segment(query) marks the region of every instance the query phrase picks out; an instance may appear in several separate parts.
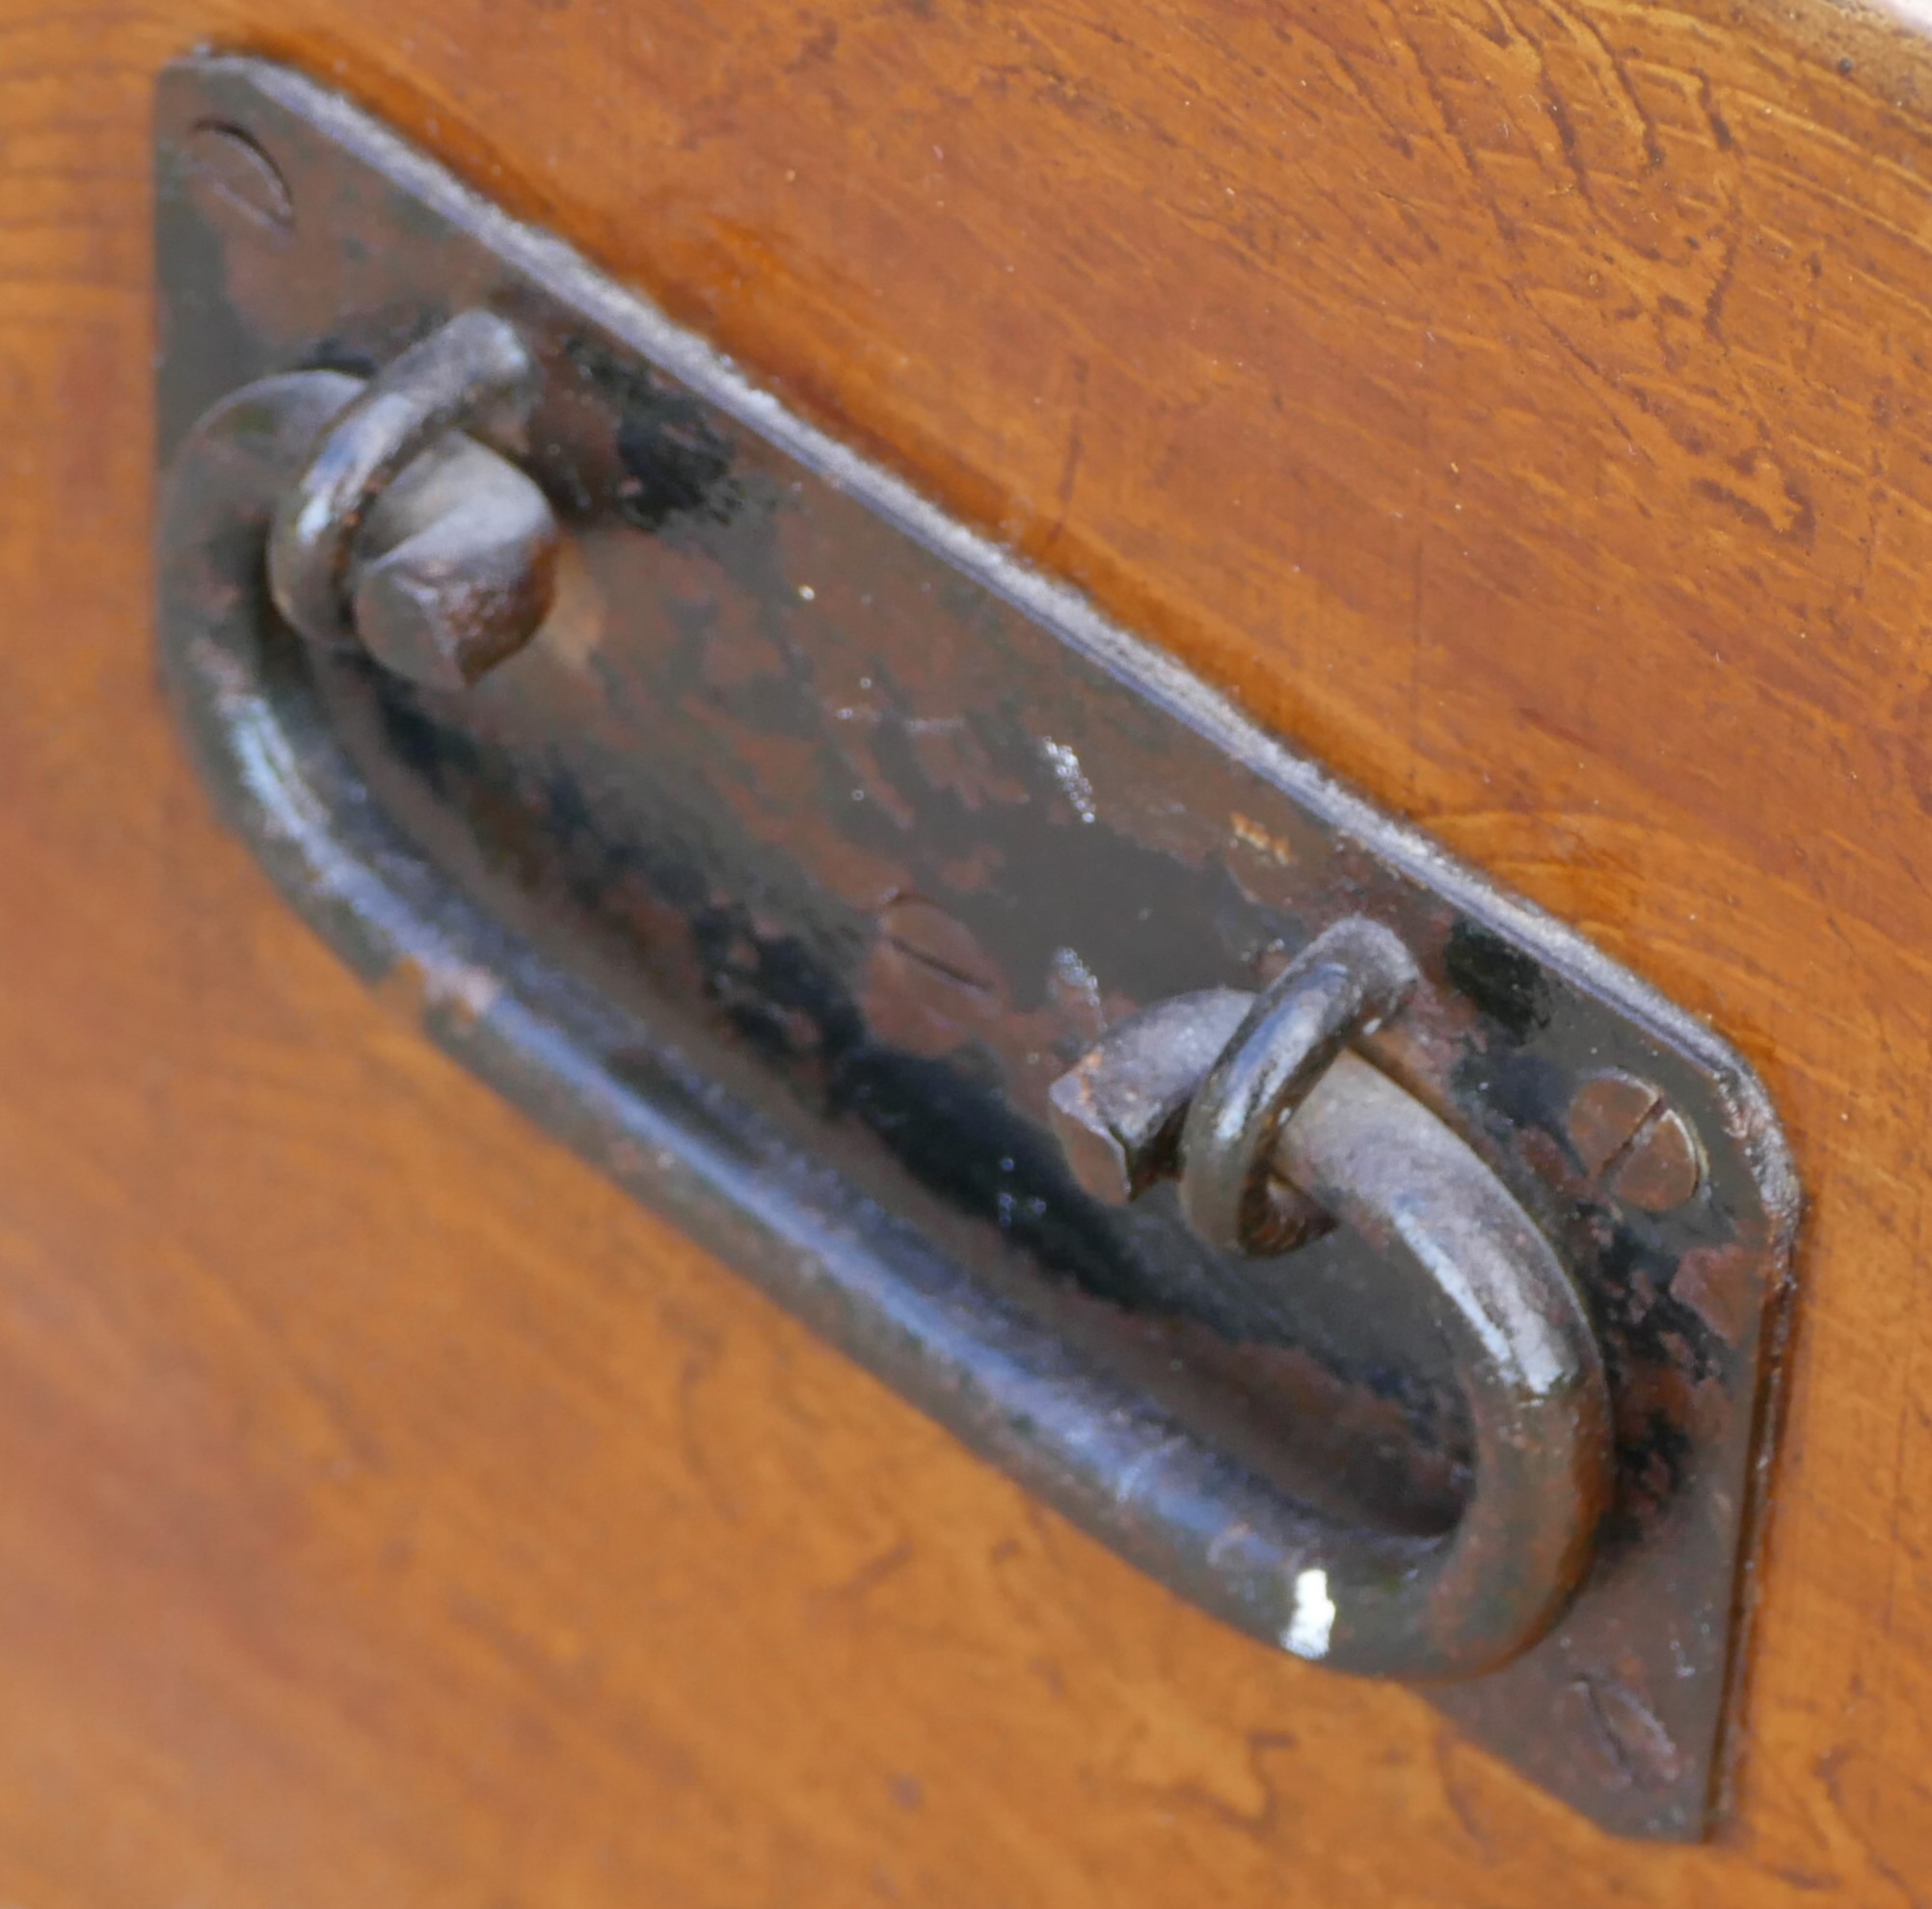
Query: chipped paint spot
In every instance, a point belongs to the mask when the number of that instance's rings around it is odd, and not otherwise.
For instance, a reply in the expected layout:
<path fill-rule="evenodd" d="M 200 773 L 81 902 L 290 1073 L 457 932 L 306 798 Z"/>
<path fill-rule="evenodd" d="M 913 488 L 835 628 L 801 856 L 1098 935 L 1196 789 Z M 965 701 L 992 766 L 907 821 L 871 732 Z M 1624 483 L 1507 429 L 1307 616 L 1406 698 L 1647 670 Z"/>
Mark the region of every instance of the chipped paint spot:
<path fill-rule="evenodd" d="M 1062 947 L 1055 951 L 1050 963 L 1048 983 L 1049 991 L 1057 1000 L 1082 1012 L 1091 1024 L 1096 1035 L 1104 1025 L 1099 982 L 1092 970 L 1075 949 Z"/>
<path fill-rule="evenodd" d="M 1281 1633 L 1280 1641 L 1285 1650 L 1302 1658 L 1319 1661 L 1327 1656 L 1337 1609 L 1328 1593 L 1327 1572 L 1318 1568 L 1301 1571 L 1295 1582 L 1295 1605 L 1289 1626 Z"/>
<path fill-rule="evenodd" d="M 408 1017 L 420 1019 L 439 1011 L 449 1014 L 459 1026 L 470 1027 L 487 1015 L 503 991 L 500 979 L 487 971 L 454 958 L 443 958 L 424 952 L 401 955 L 375 988 L 378 997 Z"/>
<path fill-rule="evenodd" d="M 1066 796 L 1085 825 L 1096 821 L 1097 810 L 1092 788 L 1073 748 L 1047 736 L 1040 739 L 1041 751 Z"/>
<path fill-rule="evenodd" d="M 609 606 L 584 554 L 577 545 L 567 538 L 558 551 L 551 607 L 536 639 L 546 654 L 576 673 L 589 672 L 606 638 Z"/>
<path fill-rule="evenodd" d="M 1258 822 L 1238 812 L 1230 817 L 1231 832 L 1239 843 L 1283 867 L 1292 867 L 1297 859 L 1293 846 L 1284 838 L 1270 831 Z"/>

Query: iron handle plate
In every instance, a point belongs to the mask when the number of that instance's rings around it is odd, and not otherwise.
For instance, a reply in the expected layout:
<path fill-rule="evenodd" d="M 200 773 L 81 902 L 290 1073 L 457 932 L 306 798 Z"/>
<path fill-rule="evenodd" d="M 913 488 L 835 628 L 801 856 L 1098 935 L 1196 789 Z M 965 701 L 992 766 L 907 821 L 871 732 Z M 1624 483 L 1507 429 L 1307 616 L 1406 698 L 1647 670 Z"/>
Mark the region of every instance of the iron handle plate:
<path fill-rule="evenodd" d="M 1444 1675 L 1505 1666 L 1431 1692 L 1466 1728 L 1603 1823 L 1634 1835 L 1698 1835 L 1718 1799 L 1795 1198 L 1776 1122 L 1752 1074 L 1723 1043 L 1576 939 L 1352 796 L 1191 678 L 820 435 L 549 237 L 519 228 L 335 95 L 262 62 L 198 58 L 165 79 L 158 111 L 162 645 L 174 700 L 212 791 L 289 899 L 373 982 L 408 977 L 432 1037 L 1067 1515 L 1196 1602 L 1275 1645 L 1310 1648 L 1329 1603 L 1326 1660 Z M 343 640 L 306 643 L 273 607 L 267 555 L 279 512 L 355 395 L 470 309 L 505 323 L 541 375 L 526 411 L 426 453 L 490 459 L 533 483 L 555 521 L 554 607 L 474 673 L 436 641 L 413 684 Z M 1047 1128 L 1052 1083 L 1136 1010 L 1204 990 L 1250 993 L 1270 958 L 1357 916 L 1394 932 L 1419 976 L 1404 1013 L 1328 1057 L 1277 1136 L 1290 1174 L 1351 1223 L 1282 1260 L 1244 1260 L 1198 1241 L 1166 1190 L 1115 1213 L 1078 1191 Z M 1388 1278 L 1425 1284 L 1362 1246 L 1404 1207 L 1400 1178 L 1363 1184 L 1362 1104 L 1382 1133 L 1426 1118 L 1453 1149 L 1456 1211 L 1484 1206 L 1543 1305 L 1506 1358 L 1480 1343 L 1488 1311 L 1383 1306 Z M 1532 1519 L 1502 1517 L 1511 1556 L 1540 1560 L 1516 1608 L 1453 1609 L 1457 1554 L 1516 1459 L 1541 1473 Z M 295 623 L 322 622 L 410 532 L 415 470 L 395 451 L 362 467 L 394 482 L 346 548 L 324 539 L 318 608 L 281 578 Z M 1540 1329 L 1587 1402 L 1469 1454 L 1513 1410 L 1457 1396 L 1535 1360 Z M 1341 1471 L 1388 1515 L 1376 1534 L 1321 1496 Z M 230 202 L 238 176 L 276 181 L 273 222 Z M 209 141 L 241 141 L 251 166 L 209 169 Z M 1369 1623 L 1379 1559 L 1397 1621 Z M 1417 1637 L 1462 1641 L 1432 1660 Z"/>

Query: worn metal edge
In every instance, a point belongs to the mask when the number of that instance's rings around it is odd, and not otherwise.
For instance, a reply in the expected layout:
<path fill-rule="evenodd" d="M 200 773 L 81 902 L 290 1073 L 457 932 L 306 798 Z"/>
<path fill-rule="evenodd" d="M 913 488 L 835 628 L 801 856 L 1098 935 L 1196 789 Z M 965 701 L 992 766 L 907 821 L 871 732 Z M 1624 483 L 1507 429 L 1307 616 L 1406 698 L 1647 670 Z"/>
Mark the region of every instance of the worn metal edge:
<path fill-rule="evenodd" d="M 1749 1756 L 1748 1734 L 1741 1726 L 1752 1680 L 1753 1651 L 1763 1604 L 1762 1563 L 1773 1517 L 1772 1482 L 1783 1452 L 1792 1396 L 1788 1371 L 1798 1329 L 1797 1277 L 1790 1260 L 1792 1243 L 1788 1238 L 1765 1303 L 1759 1341 L 1759 1372 L 1744 1502 L 1741 1507 L 1729 1643 L 1706 1802 L 1704 1831 L 1733 1815 L 1743 1771 Z"/>

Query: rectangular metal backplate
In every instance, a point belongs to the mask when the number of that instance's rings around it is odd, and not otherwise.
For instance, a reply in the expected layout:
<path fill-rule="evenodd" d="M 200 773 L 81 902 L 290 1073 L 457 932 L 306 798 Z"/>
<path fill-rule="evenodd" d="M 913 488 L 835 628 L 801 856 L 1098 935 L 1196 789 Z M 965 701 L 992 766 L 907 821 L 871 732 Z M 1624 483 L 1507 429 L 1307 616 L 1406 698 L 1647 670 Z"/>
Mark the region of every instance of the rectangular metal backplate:
<path fill-rule="evenodd" d="M 373 804 L 505 935 L 487 973 L 422 961 L 423 1016 L 432 1035 L 980 1448 L 1027 1477 L 1024 1425 L 989 1423 L 921 1371 L 919 1348 L 857 1315 L 820 1254 L 776 1250 L 779 1170 L 730 1175 L 746 1122 L 780 1138 L 815 1189 L 965 1297 L 992 1290 L 1279 1475 L 1324 1470 L 1323 1423 L 1384 1427 L 1380 1460 L 1310 1490 L 1425 1500 L 1454 1490 L 1462 1410 L 1431 1326 L 1392 1299 L 1360 1243 L 1335 1235 L 1302 1250 L 1289 1283 L 1199 1247 L 1163 1196 L 1114 1213 L 1075 1191 L 1046 1132 L 1046 1089 L 1107 1023 L 1172 992 L 1255 981 L 1339 915 L 1367 913 L 1403 935 L 1427 978 L 1419 1007 L 1371 1044 L 1372 1059 L 1456 1125 L 1544 1229 L 1587 1290 L 1612 1380 L 1618 1492 L 1589 1581 L 1554 1634 L 1500 1675 L 1428 1694 L 1474 1737 L 1598 1821 L 1627 1835 L 1698 1837 L 1723 1797 L 1725 1723 L 1734 1710 L 1795 1196 L 1777 1124 L 1750 1072 L 1723 1042 L 1570 933 L 1370 808 L 1183 671 L 806 425 L 706 347 L 549 237 L 517 225 L 330 92 L 258 61 L 197 58 L 168 73 L 158 101 L 160 434 L 164 462 L 206 408 L 254 378 L 307 366 L 367 372 L 459 309 L 485 305 L 515 320 L 549 375 L 527 463 L 570 532 L 557 608 L 536 643 L 464 697 L 415 690 L 352 659 L 307 659 L 289 637 L 272 698 L 186 713 L 213 784 L 296 903 L 369 972 L 382 968 L 332 885 L 288 859 L 288 788 L 324 727 L 361 780 L 319 827 L 352 831 Z M 539 1085 L 502 1032 L 512 997 L 536 1041 L 533 1002 L 569 1003 L 599 1065 L 583 1105 Z M 1648 1095 L 1689 1136 L 1693 1184 L 1648 1181 L 1577 1110 Z M 1287 1708 L 1319 1701 L 1318 1671 L 1257 1657 Z M 253 724 L 251 753 L 207 742 L 215 723 Z M 674 1133 L 649 1111 L 676 1089 L 690 1116 Z M 178 614 L 161 637 L 177 659 L 200 639 Z M 1064 1479 L 1029 1480 L 1066 1504 Z"/>

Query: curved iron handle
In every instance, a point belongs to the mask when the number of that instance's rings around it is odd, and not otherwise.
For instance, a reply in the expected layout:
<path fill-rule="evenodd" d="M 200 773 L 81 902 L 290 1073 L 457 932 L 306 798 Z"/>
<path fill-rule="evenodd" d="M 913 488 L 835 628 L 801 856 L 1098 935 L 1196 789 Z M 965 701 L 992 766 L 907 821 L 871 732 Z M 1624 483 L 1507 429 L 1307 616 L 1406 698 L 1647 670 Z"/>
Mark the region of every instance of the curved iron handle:
<path fill-rule="evenodd" d="M 932 1244 L 812 1166 L 786 1135 L 747 1109 L 720 1121 L 721 1089 L 690 1061 L 679 1028 L 646 1025 L 544 963 L 457 889 L 379 809 L 307 686 L 306 670 L 263 590 L 264 553 L 291 491 L 362 387 L 329 372 L 265 379 L 216 406 L 182 444 L 168 478 L 162 511 L 164 656 L 175 696 L 205 770 L 286 895 L 371 981 L 408 970 L 428 999 L 430 1032 L 475 1072 L 539 1108 L 553 1130 L 730 1259 L 758 1262 L 762 1280 L 812 1323 L 1060 1509 L 1194 1601 L 1268 1642 L 1350 1672 L 1413 1679 L 1468 1678 L 1502 1664 L 1542 1634 L 1577 1576 L 1607 1488 L 1608 1438 L 1602 1377 L 1582 1304 L 1536 1229 L 1472 1153 L 1425 1109 L 1354 1055 L 1338 1054 L 1309 1086 L 1279 1144 L 1286 1170 L 1323 1207 L 1411 1261 L 1469 1375 L 1477 1436 L 1477 1492 L 1453 1533 L 1432 1540 L 1341 1526 L 1298 1502 L 1008 1301 L 969 1279 Z M 1210 1059 L 1248 1011 L 1248 997 L 1225 994 L 1207 1015 Z M 370 538 L 408 480 L 404 475 L 366 526 Z"/>
<path fill-rule="evenodd" d="M 1393 1584 L 1348 1547 L 1329 1561 L 1320 1597 L 1304 1570 L 1287 1638 L 1292 1649 L 1305 1625 L 1312 1654 L 1364 1669 L 1409 1660 L 1418 1675 L 1450 1675 L 1507 1660 L 1545 1632 L 1580 1580 L 1612 1483 L 1608 1387 L 1587 1313 L 1550 1247 L 1499 1180 L 1442 1121 L 1363 1060 L 1344 1052 L 1312 1088 L 1285 1130 L 1275 1157 L 1288 1179 L 1406 1268 L 1448 1338 L 1469 1406 L 1474 1438 L 1473 1490 L 1456 1528 L 1413 1576 Z"/>
<path fill-rule="evenodd" d="M 1475 1439 L 1472 1491 L 1457 1524 L 1412 1569 L 1392 1578 L 1375 1551 L 1344 1540 L 1301 1567 L 1284 1643 L 1299 1654 L 1380 1675 L 1451 1676 L 1507 1660 L 1546 1630 L 1580 1578 L 1611 1485 L 1610 1410 L 1602 1362 L 1584 1304 L 1545 1239 L 1491 1170 L 1442 1120 L 1344 1044 L 1400 1009 L 1418 980 L 1406 950 L 1385 928 L 1348 918 L 1316 939 L 1260 997 L 1221 989 L 1157 1003 L 1108 1033 L 1053 1089 L 1055 1127 L 1088 1191 L 1111 1200 L 1131 1199 L 1169 1173 L 1181 1180 L 1183 1211 L 1215 1246 L 1254 1254 L 1276 1254 L 1324 1223 L 1345 1223 L 1404 1270 L 1408 1285 L 1448 1339 Z"/>

